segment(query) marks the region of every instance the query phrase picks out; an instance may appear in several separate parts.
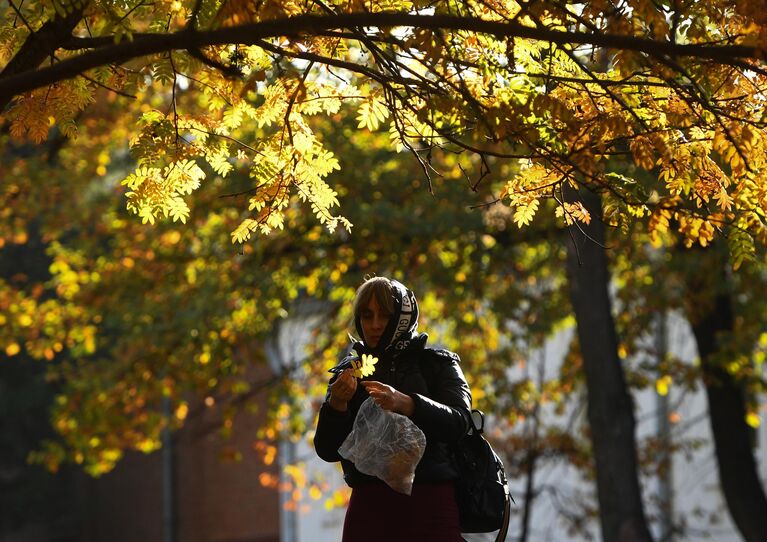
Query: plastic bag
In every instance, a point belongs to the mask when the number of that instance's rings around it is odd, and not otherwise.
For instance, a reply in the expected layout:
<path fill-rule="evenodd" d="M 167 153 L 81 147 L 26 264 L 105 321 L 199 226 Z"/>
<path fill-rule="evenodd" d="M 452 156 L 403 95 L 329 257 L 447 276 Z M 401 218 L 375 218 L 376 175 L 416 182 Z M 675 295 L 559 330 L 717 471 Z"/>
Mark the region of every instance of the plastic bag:
<path fill-rule="evenodd" d="M 355 419 L 352 430 L 338 450 L 339 454 L 351 461 L 360 472 L 377 477 L 389 485 L 393 490 L 407 495 L 411 494 L 416 467 L 424 452 L 426 445 L 426 438 L 423 432 L 406 416 L 382 409 L 369 397 L 362 404 Z"/>

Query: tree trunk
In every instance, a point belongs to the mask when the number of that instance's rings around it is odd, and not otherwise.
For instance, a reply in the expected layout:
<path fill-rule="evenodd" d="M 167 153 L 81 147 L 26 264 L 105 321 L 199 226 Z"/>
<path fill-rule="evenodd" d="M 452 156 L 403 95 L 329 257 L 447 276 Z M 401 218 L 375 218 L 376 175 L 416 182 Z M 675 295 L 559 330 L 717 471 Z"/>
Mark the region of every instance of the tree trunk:
<path fill-rule="evenodd" d="M 568 274 L 570 295 L 577 322 L 577 331 L 584 364 L 588 397 L 588 416 L 595 462 L 602 534 L 604 542 L 635 542 L 652 540 L 645 518 L 638 479 L 635 437 L 635 423 L 632 400 L 627 390 L 622 366 L 618 354 L 618 345 L 609 292 L 610 278 L 604 244 L 605 233 L 599 196 L 583 191 L 577 195 L 591 214 L 591 224 L 572 227 L 573 239 L 568 245 Z"/>
<path fill-rule="evenodd" d="M 699 308 L 705 307 L 703 311 L 690 317 L 693 331 L 697 344 L 709 407 L 709 416 L 717 459 L 720 483 L 730 514 L 739 531 L 747 542 L 767 542 L 767 498 L 761 484 L 752 451 L 750 430 L 745 421 L 746 411 L 746 400 L 743 387 L 732 374 L 722 367 L 721 360 L 717 361 L 717 353 L 723 348 L 721 332 L 733 331 L 733 312 L 729 293 L 720 291 L 716 294 L 713 303 L 695 303 L 690 305 Z M 697 288 L 691 288 L 691 296 L 696 297 Z"/>

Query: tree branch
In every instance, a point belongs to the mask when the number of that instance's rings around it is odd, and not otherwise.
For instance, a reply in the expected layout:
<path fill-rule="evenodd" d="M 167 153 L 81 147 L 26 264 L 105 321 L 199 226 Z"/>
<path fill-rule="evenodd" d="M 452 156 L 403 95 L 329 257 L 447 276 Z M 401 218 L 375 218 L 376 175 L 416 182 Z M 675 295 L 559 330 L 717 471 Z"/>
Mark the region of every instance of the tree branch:
<path fill-rule="evenodd" d="M 473 31 L 508 38 L 515 37 L 549 42 L 557 44 L 590 45 L 611 49 L 632 50 L 654 57 L 685 57 L 713 60 L 725 64 L 741 62 L 746 59 L 761 61 L 761 51 L 757 46 L 732 45 L 680 44 L 637 37 L 590 32 L 557 31 L 544 28 L 533 28 L 512 22 L 502 22 L 446 15 L 416 15 L 404 13 L 353 13 L 326 16 L 304 15 L 206 31 L 185 30 L 168 34 L 136 34 L 132 40 L 103 46 L 98 49 L 86 52 L 46 68 L 36 69 L 39 63 L 26 63 L 22 66 L 34 66 L 33 70 L 7 67 L 0 76 L 0 108 L 4 108 L 16 95 L 78 75 L 87 70 L 113 63 L 119 63 L 138 57 L 181 49 L 187 50 L 209 46 L 235 43 L 253 45 L 263 39 L 297 34 L 324 35 L 325 31 L 343 28 L 368 27 L 386 28 L 399 26 L 437 30 L 456 30 Z M 69 16 L 56 22 L 75 20 L 71 27 L 65 26 L 68 34 L 81 17 Z M 100 44 L 111 38 L 101 38 Z M 62 40 L 55 41 L 57 46 Z"/>

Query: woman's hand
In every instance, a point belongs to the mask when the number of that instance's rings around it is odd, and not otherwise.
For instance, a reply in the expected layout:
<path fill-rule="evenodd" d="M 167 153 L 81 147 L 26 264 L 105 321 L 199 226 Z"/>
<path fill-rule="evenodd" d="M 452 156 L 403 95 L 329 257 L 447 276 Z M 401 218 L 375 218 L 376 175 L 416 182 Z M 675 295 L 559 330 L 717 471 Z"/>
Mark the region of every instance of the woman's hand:
<path fill-rule="evenodd" d="M 415 406 L 413 400 L 410 396 L 400 392 L 391 386 L 377 381 L 363 381 L 362 384 L 378 406 L 385 410 L 390 411 L 409 416 L 413 414 Z"/>
<path fill-rule="evenodd" d="M 330 387 L 330 397 L 328 402 L 333 409 L 343 412 L 347 410 L 348 402 L 355 394 L 357 387 L 357 379 L 354 377 L 352 368 L 349 368 L 344 370 Z"/>

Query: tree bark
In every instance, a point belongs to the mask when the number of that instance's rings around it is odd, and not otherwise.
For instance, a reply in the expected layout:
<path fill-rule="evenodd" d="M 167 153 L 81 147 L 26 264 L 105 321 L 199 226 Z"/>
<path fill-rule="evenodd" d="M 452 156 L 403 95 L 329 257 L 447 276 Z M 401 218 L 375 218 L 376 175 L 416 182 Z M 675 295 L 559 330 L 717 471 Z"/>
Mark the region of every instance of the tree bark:
<path fill-rule="evenodd" d="M 591 224 L 570 227 L 574 238 L 568 244 L 568 274 L 570 295 L 577 322 L 577 333 L 583 357 L 588 397 L 588 419 L 595 462 L 602 537 L 605 542 L 635 542 L 652 540 L 645 518 L 638 479 L 633 404 L 627 389 L 624 373 L 618 353 L 618 344 L 609 293 L 610 278 L 604 245 L 605 233 L 602 217 L 600 196 L 583 191 L 576 196 L 585 205 L 592 217 Z"/>
<path fill-rule="evenodd" d="M 720 483 L 730 515 L 741 534 L 747 542 L 767 542 L 767 498 L 761 483 L 752 452 L 750 429 L 746 423 L 746 403 L 745 390 L 735 377 L 723 367 L 717 355 L 722 348 L 722 333 L 732 331 L 734 327 L 732 303 L 728 293 L 721 291 L 715 295 L 713 303 L 695 303 L 690 305 L 699 309 L 705 307 L 700 313 L 689 315 L 699 354 L 709 408 L 709 416 L 718 467 Z M 692 299 L 696 297 L 697 288 L 691 288 Z M 719 282 L 720 287 L 725 283 L 724 279 Z M 725 262 L 717 261 L 722 267 Z"/>

